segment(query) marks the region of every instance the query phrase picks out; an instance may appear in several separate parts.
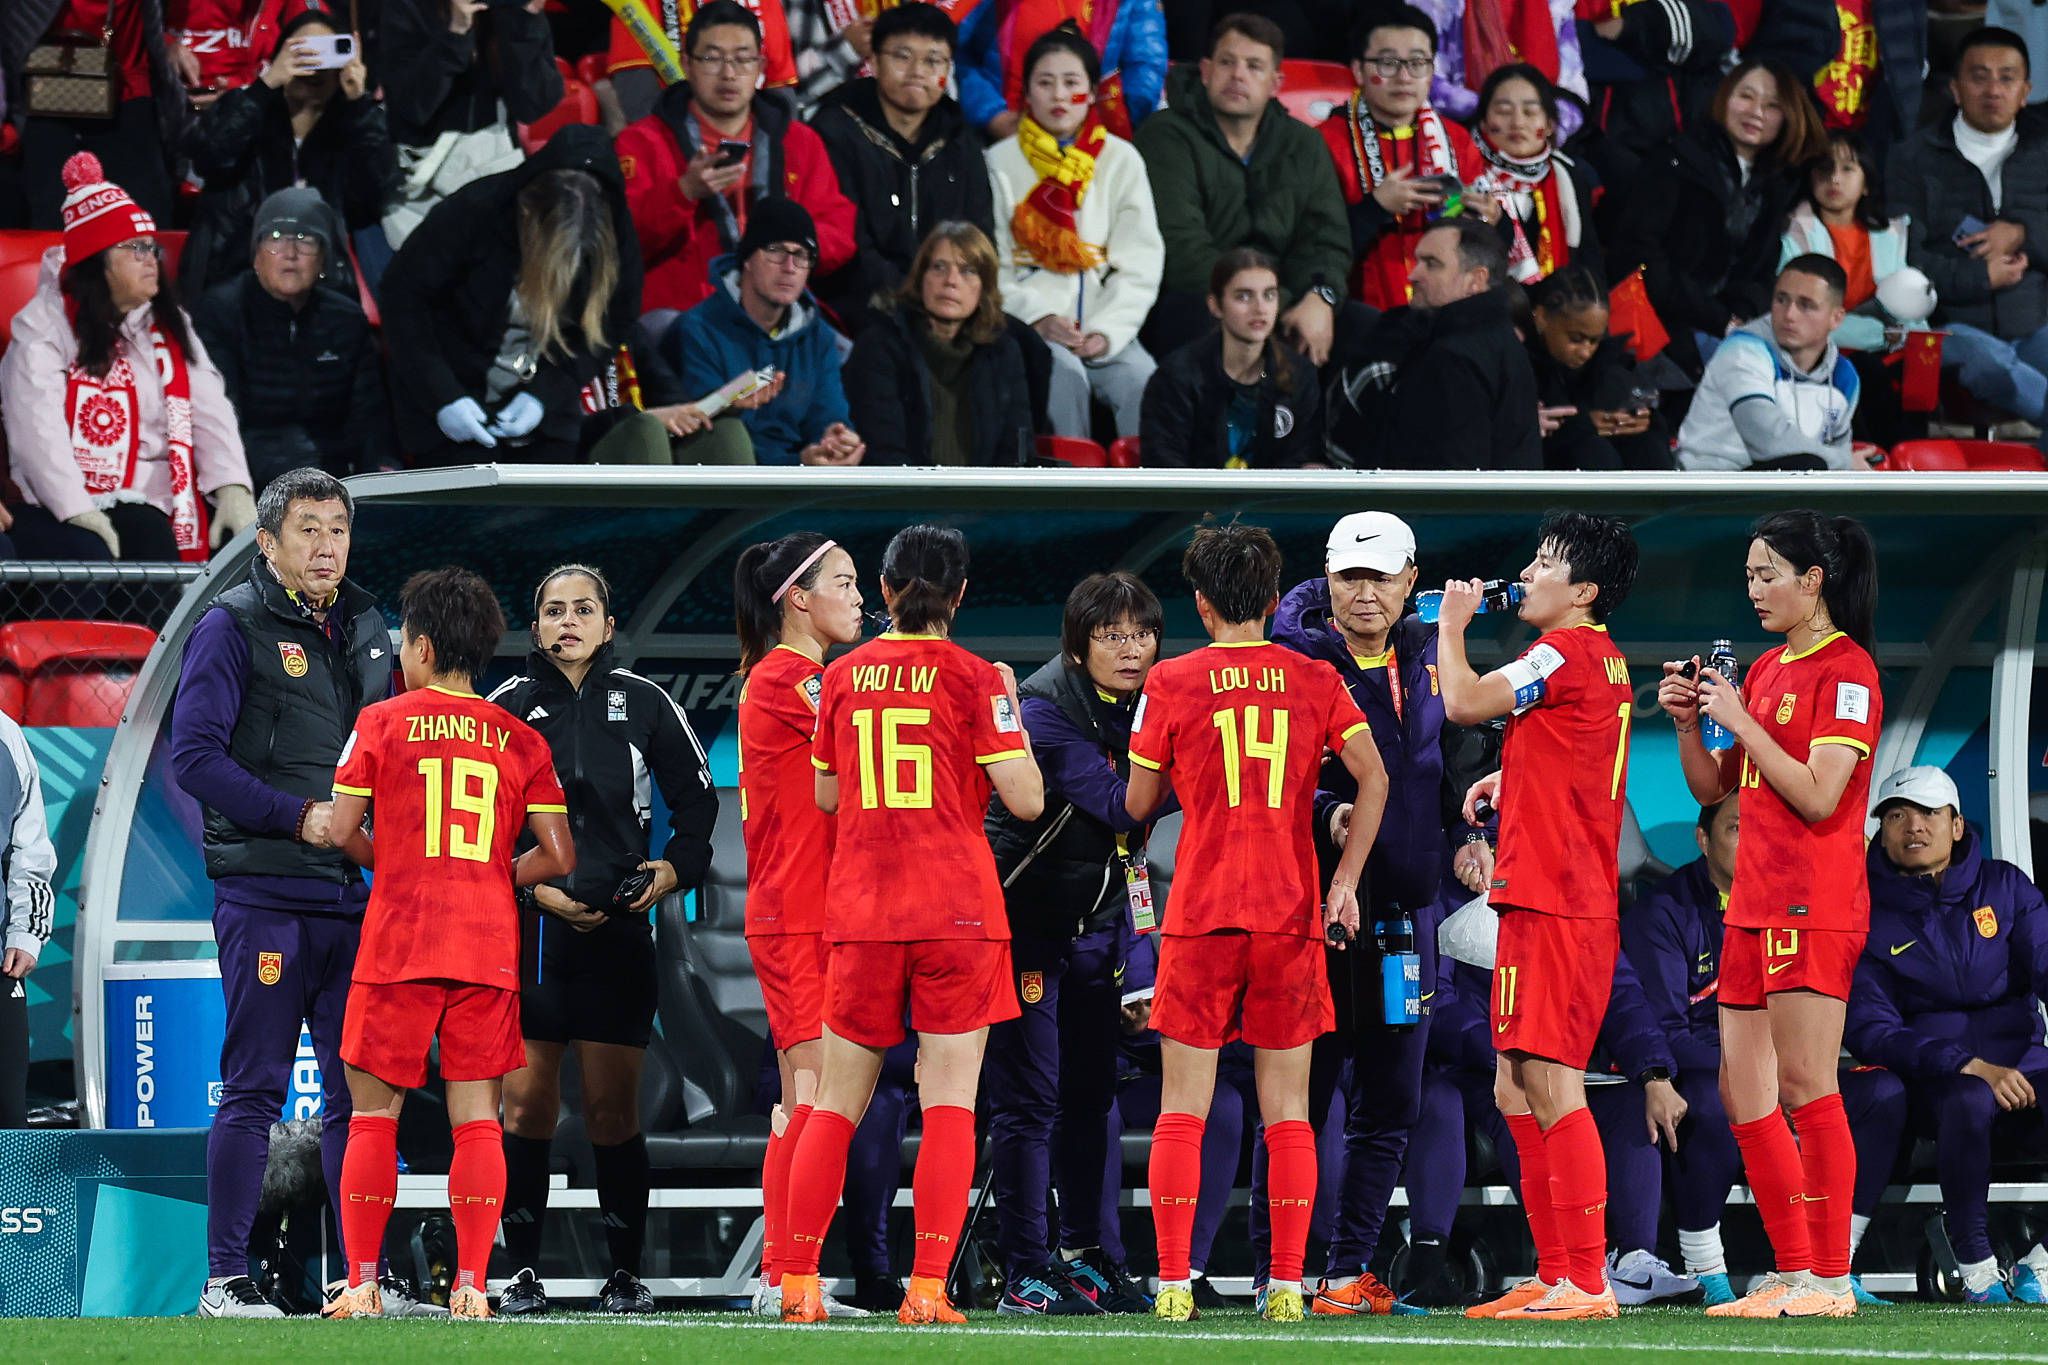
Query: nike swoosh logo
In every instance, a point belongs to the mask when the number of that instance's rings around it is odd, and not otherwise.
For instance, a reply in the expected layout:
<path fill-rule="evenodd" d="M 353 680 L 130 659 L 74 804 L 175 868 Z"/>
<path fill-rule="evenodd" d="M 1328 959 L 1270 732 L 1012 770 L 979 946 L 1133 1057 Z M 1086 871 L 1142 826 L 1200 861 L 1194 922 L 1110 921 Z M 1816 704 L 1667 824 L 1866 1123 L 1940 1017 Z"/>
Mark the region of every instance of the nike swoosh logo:
<path fill-rule="evenodd" d="M 1914 940 L 1898 945 L 1894 945 L 1890 947 L 1890 954 L 1895 957 L 1907 950 L 1916 944 L 1918 940 Z"/>
<path fill-rule="evenodd" d="M 1374 533 L 1369 535 L 1359 535 L 1354 537 L 1356 543 L 1362 543 L 1380 538 L 1380 533 Z"/>
<path fill-rule="evenodd" d="M 1433 999 L 1435 992 L 1433 991 L 1419 996 L 1420 1002 L 1427 1002 Z"/>
<path fill-rule="evenodd" d="M 1766 971 L 1768 975 L 1776 975 L 1793 965 L 1793 961 L 1788 961 L 1783 962 L 1766 966 Z"/>
<path fill-rule="evenodd" d="M 1510 1026 L 1510 1022 L 1503 1022 L 1497 1026 L 1497 1033 L 1504 1033 Z"/>

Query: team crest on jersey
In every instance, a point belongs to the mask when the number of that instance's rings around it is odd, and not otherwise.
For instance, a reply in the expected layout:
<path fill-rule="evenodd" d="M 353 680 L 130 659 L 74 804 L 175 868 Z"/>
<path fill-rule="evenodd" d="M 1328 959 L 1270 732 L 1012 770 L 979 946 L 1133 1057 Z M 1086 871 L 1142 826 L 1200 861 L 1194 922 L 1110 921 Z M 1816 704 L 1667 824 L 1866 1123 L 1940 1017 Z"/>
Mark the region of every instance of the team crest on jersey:
<path fill-rule="evenodd" d="M 292 642 L 280 642 L 279 646 L 283 668 L 287 675 L 295 679 L 305 677 L 309 670 L 309 662 L 303 646 Z"/>
<path fill-rule="evenodd" d="M 797 688 L 811 710 L 815 713 L 819 709 L 822 692 L 822 674 L 813 674 L 805 677 Z"/>
<path fill-rule="evenodd" d="M 257 976 L 260 983 L 265 986 L 275 986 L 282 978 L 283 954 L 279 952 L 259 952 L 257 960 Z"/>
<path fill-rule="evenodd" d="M 1440 696 L 1440 684 L 1438 666 L 1434 664 L 1425 664 L 1425 668 L 1429 678 L 1431 697 Z"/>
<path fill-rule="evenodd" d="M 1980 937 L 1987 939 L 1994 938 L 1998 931 L 1998 923 L 1995 911 L 1989 904 L 1977 908 L 1973 913 L 1973 919 Z"/>
<path fill-rule="evenodd" d="M 1775 717 L 1776 723 L 1782 725 L 1790 722 L 1794 713 L 1797 697 L 1797 693 L 1787 693 L 1783 695 Z"/>
<path fill-rule="evenodd" d="M 625 721 L 627 717 L 627 706 L 626 693 L 622 690 L 607 690 L 607 721 Z"/>
<path fill-rule="evenodd" d="M 1020 974 L 1020 995 L 1022 1002 L 1027 1005 L 1036 1005 L 1044 999 L 1044 980 L 1042 972 L 1031 971 Z"/>

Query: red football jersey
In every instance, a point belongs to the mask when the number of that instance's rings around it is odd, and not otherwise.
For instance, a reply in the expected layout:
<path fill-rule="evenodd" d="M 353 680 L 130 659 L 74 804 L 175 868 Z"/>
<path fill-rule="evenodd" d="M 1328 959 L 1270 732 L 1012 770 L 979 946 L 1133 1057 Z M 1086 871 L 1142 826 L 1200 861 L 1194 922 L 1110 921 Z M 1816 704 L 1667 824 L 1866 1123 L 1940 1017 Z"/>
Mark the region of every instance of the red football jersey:
<path fill-rule="evenodd" d="M 1807 824 L 1743 754 L 1739 771 L 1741 834 L 1726 924 L 1749 929 L 1788 927 L 1835 931 L 1867 931 L 1869 899 L 1864 831 L 1874 755 L 1882 717 L 1882 700 L 1875 664 L 1863 648 L 1838 631 L 1800 655 L 1783 648 L 1763 657 L 1749 671 L 1744 681 L 1745 708 L 1792 758 L 1806 763 L 1813 748 L 1831 744 L 1848 746 L 1860 757 L 1834 814 L 1816 824 Z"/>
<path fill-rule="evenodd" d="M 829 876 L 825 934 L 830 941 L 1007 940 L 1010 936 L 995 863 L 983 826 L 991 789 L 984 765 L 1028 755 L 1022 725 L 994 666 L 944 638 L 891 632 L 832 662 L 825 672 L 812 760 L 817 769 L 840 776 L 840 796 Z"/>
<path fill-rule="evenodd" d="M 1498 852 L 1490 893 L 1493 903 L 1567 917 L 1618 919 L 1618 845 L 1623 819 L 1628 742 L 1633 692 L 1626 663 L 1604 626 L 1588 624 L 1546 632 L 1528 650 L 1500 670 L 1515 686 L 1516 709 L 1508 722 L 1502 750 Z"/>
<path fill-rule="evenodd" d="M 1322 757 L 1369 727 L 1334 667 L 1267 641 L 1211 645 L 1154 667 L 1133 720 L 1130 761 L 1159 771 L 1170 781 L 1183 807 L 1183 824 L 1174 861 L 1178 867 L 1161 932 L 1183 936 L 1240 930 L 1321 938 L 1322 892 L 1313 846 L 1313 803 Z"/>
<path fill-rule="evenodd" d="M 520 927 L 510 869 L 528 813 L 568 811 L 547 743 L 535 730 L 478 695 L 429 687 L 379 702 L 363 710 L 340 758 L 333 789 L 370 799 L 376 864 L 353 980 L 376 983 L 435 980 L 517 989 Z"/>
<path fill-rule="evenodd" d="M 822 687 L 823 665 L 789 646 L 777 646 L 749 670 L 739 703 L 738 740 L 742 831 L 749 863 L 745 930 L 748 935 L 820 933 L 824 927 L 828 875 L 835 825 L 815 804 L 815 771 L 810 760 Z"/>

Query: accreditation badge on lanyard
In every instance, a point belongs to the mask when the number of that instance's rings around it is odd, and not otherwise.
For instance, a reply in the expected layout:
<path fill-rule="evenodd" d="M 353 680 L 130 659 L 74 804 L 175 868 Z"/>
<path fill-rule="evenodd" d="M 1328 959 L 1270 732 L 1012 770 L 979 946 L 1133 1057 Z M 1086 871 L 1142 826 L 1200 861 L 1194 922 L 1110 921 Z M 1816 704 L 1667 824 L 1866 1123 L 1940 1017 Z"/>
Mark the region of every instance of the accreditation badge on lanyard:
<path fill-rule="evenodd" d="M 1147 855 L 1142 849 L 1134 853 L 1129 850 L 1126 837 L 1120 834 L 1116 838 L 1117 853 L 1124 866 L 1127 900 L 1135 932 L 1145 934 L 1156 931 L 1157 922 L 1149 876 Z"/>
<path fill-rule="evenodd" d="M 1386 672 L 1392 706 L 1397 722 L 1403 721 L 1403 685 L 1401 680 L 1397 653 L 1390 646 L 1386 655 Z"/>

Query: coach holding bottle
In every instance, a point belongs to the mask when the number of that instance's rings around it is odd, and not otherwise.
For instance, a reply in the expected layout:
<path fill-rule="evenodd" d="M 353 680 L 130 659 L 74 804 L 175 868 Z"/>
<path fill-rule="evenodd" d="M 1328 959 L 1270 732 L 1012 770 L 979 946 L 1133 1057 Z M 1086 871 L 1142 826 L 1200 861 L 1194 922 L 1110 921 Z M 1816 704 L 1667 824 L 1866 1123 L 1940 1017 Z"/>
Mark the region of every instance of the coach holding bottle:
<path fill-rule="evenodd" d="M 208 1277 L 197 1308 L 204 1317 L 281 1317 L 248 1276 L 248 1244 L 264 1177 L 270 1125 L 281 1112 L 303 1020 L 309 1025 L 324 1087 L 323 1163 L 330 1195 L 337 1190 L 352 1106 L 337 1049 L 368 889 L 359 870 L 333 846 L 331 791 L 335 768 L 362 708 L 389 695 L 392 664 L 389 630 L 373 598 L 345 579 L 354 507 L 342 483 L 315 467 L 280 474 L 264 488 L 257 512 L 259 555 L 245 580 L 224 592 L 196 624 L 185 648 L 171 731 L 172 767 L 180 787 L 204 807 L 204 859 L 215 889 L 214 927 L 227 1013 L 221 1061 L 223 1095 L 208 1142 Z"/>

